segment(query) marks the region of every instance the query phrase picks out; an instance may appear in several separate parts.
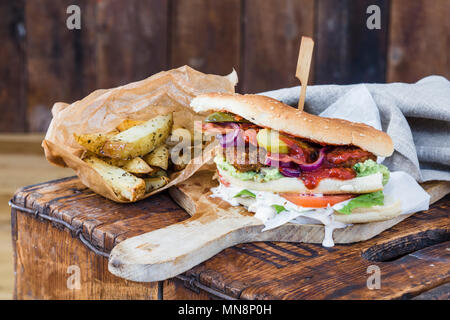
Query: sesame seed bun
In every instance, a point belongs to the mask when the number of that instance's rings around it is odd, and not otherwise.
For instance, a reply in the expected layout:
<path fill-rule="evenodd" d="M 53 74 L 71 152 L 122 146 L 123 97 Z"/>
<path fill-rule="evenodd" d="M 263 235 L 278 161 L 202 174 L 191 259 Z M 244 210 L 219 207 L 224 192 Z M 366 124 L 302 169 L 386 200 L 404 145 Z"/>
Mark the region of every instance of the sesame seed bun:
<path fill-rule="evenodd" d="M 223 111 L 232 113 L 238 115 L 259 126 L 268 128 L 297 137 L 307 139 L 317 143 L 331 145 L 350 145 L 358 147 L 379 156 L 385 157 L 390 156 L 393 152 L 393 144 L 391 138 L 385 133 L 365 124 L 352 122 L 340 119 L 327 118 L 309 114 L 294 108 L 274 99 L 265 96 L 249 94 L 248 95 L 217 93 L 206 93 L 198 96 L 191 101 L 191 106 L 195 112 L 202 113 L 214 111 Z"/>

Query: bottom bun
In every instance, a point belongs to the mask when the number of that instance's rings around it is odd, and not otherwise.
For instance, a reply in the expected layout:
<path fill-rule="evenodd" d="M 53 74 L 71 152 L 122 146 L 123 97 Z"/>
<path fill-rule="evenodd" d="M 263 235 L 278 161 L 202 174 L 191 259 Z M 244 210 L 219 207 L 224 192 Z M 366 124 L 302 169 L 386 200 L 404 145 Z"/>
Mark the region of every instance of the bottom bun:
<path fill-rule="evenodd" d="M 336 212 L 334 213 L 335 220 L 347 224 L 354 224 L 374 222 L 388 220 L 397 217 L 401 212 L 401 202 L 397 200 L 397 201 L 386 199 L 384 206 L 375 206 L 368 208 L 362 208 L 354 209 L 351 214 L 343 214 Z"/>
<path fill-rule="evenodd" d="M 245 181 L 233 177 L 225 171 L 222 171 L 218 169 L 221 176 L 229 183 L 234 186 L 257 191 L 265 191 L 277 193 L 291 192 L 295 193 L 316 194 L 338 194 L 353 193 L 357 194 L 375 192 L 383 189 L 382 180 L 382 174 L 378 172 L 369 176 L 359 177 L 347 180 L 342 180 L 331 178 L 322 179 L 314 189 L 309 189 L 306 187 L 301 179 L 284 177 L 279 179 L 266 182 L 257 182 L 249 180 Z"/>

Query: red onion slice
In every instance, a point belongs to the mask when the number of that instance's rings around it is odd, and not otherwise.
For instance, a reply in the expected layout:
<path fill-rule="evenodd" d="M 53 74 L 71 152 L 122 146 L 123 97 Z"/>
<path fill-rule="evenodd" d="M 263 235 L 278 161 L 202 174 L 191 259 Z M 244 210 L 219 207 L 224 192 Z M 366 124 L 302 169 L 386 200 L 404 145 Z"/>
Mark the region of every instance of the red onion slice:
<path fill-rule="evenodd" d="M 318 158 L 315 162 L 308 164 L 299 164 L 299 168 L 300 167 L 302 171 L 312 171 L 318 169 L 322 164 L 324 160 L 325 156 L 325 152 L 326 148 L 325 147 L 321 149 L 320 149 Z"/>
<path fill-rule="evenodd" d="M 238 124 L 234 123 L 226 123 L 225 125 L 227 126 L 227 130 L 226 134 L 218 135 L 217 137 L 222 148 L 233 147 L 238 145 L 242 145 L 244 142 L 242 135 L 243 134 L 243 130 L 241 130 Z"/>
<path fill-rule="evenodd" d="M 325 156 L 325 152 L 326 148 L 322 148 L 319 152 L 319 157 L 315 162 L 307 164 L 303 163 L 299 163 L 294 159 L 288 155 L 274 154 L 267 154 L 265 161 L 265 164 L 273 167 L 277 167 L 283 175 L 291 177 L 298 177 L 301 171 L 312 171 L 318 169 L 322 164 L 324 160 Z"/>
<path fill-rule="evenodd" d="M 288 177 L 299 177 L 301 172 L 301 171 L 298 166 L 294 167 L 280 167 L 279 170 L 282 175 Z"/>

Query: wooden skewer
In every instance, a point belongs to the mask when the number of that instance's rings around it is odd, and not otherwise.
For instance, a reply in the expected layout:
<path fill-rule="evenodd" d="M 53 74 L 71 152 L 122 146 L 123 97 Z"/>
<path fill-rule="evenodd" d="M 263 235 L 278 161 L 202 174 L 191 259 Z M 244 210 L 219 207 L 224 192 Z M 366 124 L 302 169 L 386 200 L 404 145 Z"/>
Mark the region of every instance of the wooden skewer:
<path fill-rule="evenodd" d="M 301 41 L 298 60 L 296 71 L 296 76 L 300 81 L 301 85 L 301 89 L 298 106 L 298 110 L 303 110 L 305 101 L 306 93 L 306 89 L 308 81 L 309 74 L 312 57 L 313 50 L 314 46 L 314 42 L 311 38 L 302 36 Z"/>

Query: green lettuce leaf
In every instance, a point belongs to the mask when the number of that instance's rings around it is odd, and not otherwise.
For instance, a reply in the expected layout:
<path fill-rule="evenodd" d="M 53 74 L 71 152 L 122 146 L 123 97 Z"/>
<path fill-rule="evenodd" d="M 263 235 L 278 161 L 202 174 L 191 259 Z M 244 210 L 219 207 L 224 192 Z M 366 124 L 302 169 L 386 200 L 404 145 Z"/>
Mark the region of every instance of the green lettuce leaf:
<path fill-rule="evenodd" d="M 215 162 L 219 171 L 224 172 L 233 177 L 239 179 L 243 181 L 247 181 L 266 182 L 273 180 L 279 179 L 285 177 L 279 172 L 278 168 L 262 168 L 260 172 L 251 171 L 243 172 L 237 170 L 234 166 L 228 163 L 222 156 L 218 155 L 214 158 L 214 162 Z"/>
<path fill-rule="evenodd" d="M 251 192 L 248 190 L 246 189 L 244 189 L 242 190 L 234 196 L 234 198 L 239 197 L 249 197 L 256 198 L 256 195 Z"/>
<path fill-rule="evenodd" d="M 373 206 L 379 205 L 383 205 L 384 203 L 384 195 L 382 191 L 379 191 L 375 192 L 361 195 L 355 198 L 354 198 L 345 205 L 342 209 L 338 210 L 337 211 L 344 214 L 349 214 L 351 213 L 353 209 L 360 208 L 369 208 Z"/>
<path fill-rule="evenodd" d="M 280 205 L 279 205 L 274 204 L 270 206 L 275 209 L 277 214 L 279 214 L 281 212 L 286 211 L 285 207 Z"/>
<path fill-rule="evenodd" d="M 382 173 L 383 177 L 382 182 L 384 186 L 388 181 L 390 176 L 390 174 L 389 169 L 385 166 L 377 163 L 370 159 L 363 162 L 358 163 L 353 166 L 353 167 L 357 174 L 357 177 L 361 177 L 370 175 L 374 174 L 378 172 Z"/>

